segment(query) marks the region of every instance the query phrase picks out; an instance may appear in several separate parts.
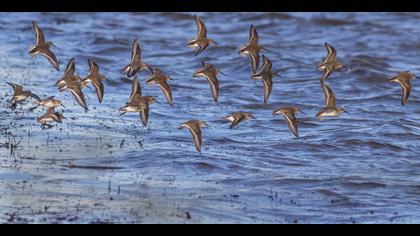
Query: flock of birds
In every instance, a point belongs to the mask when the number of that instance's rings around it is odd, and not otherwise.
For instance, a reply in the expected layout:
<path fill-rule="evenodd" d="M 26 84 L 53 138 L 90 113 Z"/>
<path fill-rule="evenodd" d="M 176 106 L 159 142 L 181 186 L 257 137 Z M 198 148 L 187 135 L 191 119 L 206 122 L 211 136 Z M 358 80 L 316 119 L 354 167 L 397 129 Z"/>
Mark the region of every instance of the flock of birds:
<path fill-rule="evenodd" d="M 155 97 L 142 95 L 140 83 L 137 77 L 137 73 L 144 70 L 150 70 L 151 76 L 146 79 L 146 84 L 159 86 L 169 104 L 173 106 L 172 90 L 168 82 L 172 78 L 157 68 L 153 68 L 142 61 L 139 41 L 135 39 L 132 44 L 131 57 L 131 62 L 122 70 L 129 78 L 133 77 L 131 94 L 126 105 L 120 108 L 121 115 L 130 112 L 138 112 L 145 127 L 148 122 L 150 105 L 157 102 Z M 95 87 L 96 92 L 99 102 L 103 102 L 104 94 L 104 86 L 103 81 L 108 79 L 100 73 L 99 67 L 92 59 L 88 59 L 89 71 L 85 79 L 75 74 L 75 59 L 73 58 L 68 63 L 63 76 L 55 84 L 59 91 L 70 91 L 79 105 L 88 111 L 88 107 L 85 100 L 83 89 L 91 84 Z M 272 78 L 279 75 L 272 70 L 272 63 L 266 56 L 262 54 L 262 63 L 260 67 L 260 54 L 265 48 L 259 44 L 259 38 L 256 28 L 251 24 L 249 34 L 249 40 L 247 44 L 240 47 L 239 53 L 244 56 L 250 56 L 252 71 L 251 79 L 263 81 L 264 97 L 264 103 L 267 104 L 272 90 L 273 84 Z M 330 116 L 337 116 L 346 110 L 337 106 L 335 95 L 325 82 L 333 72 L 346 67 L 337 60 L 337 52 L 330 44 L 324 43 L 327 50 L 327 56 L 316 68 L 324 72 L 320 81 L 325 97 L 325 106 L 315 115 L 320 119 Z M 35 109 L 40 106 L 47 108 L 46 113 L 37 119 L 43 129 L 52 127 L 51 122 L 62 123 L 63 115 L 55 110 L 59 106 L 64 106 L 61 101 L 53 96 L 43 99 L 30 91 L 24 90 L 22 85 L 7 83 L 13 88 L 14 92 L 12 99 L 10 100 L 12 109 L 32 96 L 35 100 L 36 106 L 30 109 Z M 52 42 L 46 40 L 44 34 L 36 22 L 34 20 L 33 25 L 36 37 L 36 45 L 29 50 L 29 54 L 33 56 L 40 54 L 46 57 L 54 68 L 59 71 L 59 64 L 55 56 L 50 49 L 56 47 Z M 202 61 L 202 67 L 193 74 L 194 77 L 205 77 L 209 83 L 214 101 L 218 102 L 219 87 L 218 74 L 224 74 L 216 66 Z M 212 39 L 207 37 L 207 30 L 205 25 L 198 15 L 194 15 L 197 28 L 196 38 L 188 42 L 188 46 L 196 50 L 195 57 L 212 45 L 218 44 Z M 302 112 L 298 106 L 286 106 L 274 111 L 272 115 L 283 115 L 291 132 L 298 138 L 298 122 L 296 116 L 296 112 Z M 202 136 L 201 128 L 209 126 L 205 121 L 197 120 L 190 120 L 180 124 L 179 129 L 186 128 L 190 130 L 197 151 L 201 152 Z M 408 71 L 404 71 L 391 78 L 389 82 L 399 83 L 402 89 L 402 105 L 406 104 L 411 91 L 410 80 L 417 77 Z M 230 129 L 240 123 L 254 118 L 250 112 L 234 112 L 223 119 L 231 122 Z"/>

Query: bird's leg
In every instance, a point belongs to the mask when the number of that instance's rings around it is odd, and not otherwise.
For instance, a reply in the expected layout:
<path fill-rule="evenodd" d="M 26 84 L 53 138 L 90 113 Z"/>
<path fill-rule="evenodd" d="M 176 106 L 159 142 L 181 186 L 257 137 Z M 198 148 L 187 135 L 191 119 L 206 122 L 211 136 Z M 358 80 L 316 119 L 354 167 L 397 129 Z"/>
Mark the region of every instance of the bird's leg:
<path fill-rule="evenodd" d="M 29 109 L 30 112 L 32 112 L 40 106 L 38 105 L 35 106 Z"/>

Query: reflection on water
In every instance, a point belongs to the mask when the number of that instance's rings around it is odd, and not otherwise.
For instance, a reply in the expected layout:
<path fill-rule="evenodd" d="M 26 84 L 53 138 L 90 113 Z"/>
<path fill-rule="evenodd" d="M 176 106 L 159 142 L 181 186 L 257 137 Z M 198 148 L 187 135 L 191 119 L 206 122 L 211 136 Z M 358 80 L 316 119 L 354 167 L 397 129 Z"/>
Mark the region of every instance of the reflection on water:
<path fill-rule="evenodd" d="M 219 44 L 207 49 L 196 58 L 187 46 L 188 40 L 194 37 L 196 31 L 192 13 L 111 14 L 107 13 L 0 13 L 0 75 L 3 81 L 0 85 L 0 129 L 0 222 L 263 222 L 267 223 L 374 222 L 419 222 L 419 174 L 420 98 L 415 80 L 408 105 L 401 106 L 399 86 L 386 83 L 389 77 L 402 70 L 420 73 L 417 55 L 420 48 L 419 14 L 359 13 L 199 13 L 208 28 L 208 34 Z M 75 103 L 71 93 L 58 93 L 53 83 L 63 74 L 54 70 L 44 57 L 30 58 L 26 51 L 34 42 L 31 20 L 37 20 L 48 39 L 59 47 L 55 51 L 63 69 L 70 58 L 75 57 L 77 73 L 84 76 L 88 69 L 87 58 L 92 57 L 107 77 L 104 102 L 99 104 L 93 88 L 85 90 L 90 111 L 86 113 Z M 145 62 L 161 69 L 172 78 L 174 106 L 169 106 L 159 88 L 145 85 L 144 80 L 150 72 L 140 72 L 143 94 L 157 97 L 160 104 L 152 105 L 148 128 L 142 127 L 137 113 L 118 116 L 118 108 L 125 104 L 130 94 L 131 84 L 119 71 L 129 62 L 131 45 L 133 38 L 139 38 Z M 65 101 L 66 109 L 60 109 L 66 118 L 63 124 L 46 131 L 41 130 L 35 121 L 44 111 L 27 112 L 32 104 L 27 104 L 13 111 L 6 107 L 12 91 L 5 81 L 17 82 L 43 97 L 54 95 Z M 281 76 L 273 79 L 274 86 L 268 105 L 264 105 L 261 82 L 250 80 L 251 68 L 248 59 L 240 57 L 237 51 L 248 39 L 248 30 L 251 23 L 256 26 L 260 36 L 260 43 L 270 50 L 265 53 Z M 348 111 L 337 117 L 318 121 L 314 115 L 324 106 L 324 96 L 319 81 L 322 74 L 314 68 L 325 55 L 324 41 L 336 47 L 340 61 L 348 67 L 346 71 L 333 73 L 327 82 L 337 97 L 337 103 Z M 217 65 L 226 75 L 219 75 L 220 87 L 219 104 L 214 103 L 206 79 L 191 77 L 202 61 Z M 284 121 L 271 115 L 272 111 L 286 105 L 299 105 L 306 114 L 298 114 L 300 139 L 293 136 Z M 188 131 L 176 129 L 179 124 L 190 119 L 206 120 L 211 127 L 203 130 L 203 147 L 201 155 L 196 152 Z M 239 110 L 252 111 L 257 120 L 243 123 L 231 130 L 222 117 Z"/>

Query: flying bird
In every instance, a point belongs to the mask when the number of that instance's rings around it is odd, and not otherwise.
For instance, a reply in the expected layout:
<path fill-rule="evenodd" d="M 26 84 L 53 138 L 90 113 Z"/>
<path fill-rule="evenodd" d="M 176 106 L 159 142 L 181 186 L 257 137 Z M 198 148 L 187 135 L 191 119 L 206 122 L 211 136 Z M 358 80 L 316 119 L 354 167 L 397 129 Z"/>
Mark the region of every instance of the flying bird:
<path fill-rule="evenodd" d="M 99 73 L 99 67 L 93 60 L 89 58 L 88 61 L 89 67 L 89 71 L 87 77 L 82 80 L 87 83 L 89 82 L 93 84 L 95 88 L 98 99 L 100 103 L 102 103 L 104 96 L 104 86 L 102 81 L 106 80 L 105 76 Z"/>
<path fill-rule="evenodd" d="M 195 56 L 196 56 L 206 49 L 209 45 L 216 44 L 218 44 L 212 39 L 207 37 L 207 29 L 205 25 L 199 16 L 195 15 L 194 14 L 195 23 L 196 21 L 197 30 L 197 34 L 195 39 L 191 40 L 188 42 L 188 46 L 193 49 L 198 48 L 197 52 L 196 50 Z"/>
<path fill-rule="evenodd" d="M 299 107 L 283 107 L 273 112 L 272 115 L 283 115 L 290 130 L 296 137 L 299 137 L 298 132 L 298 127 L 297 120 L 295 114 L 297 112 L 301 111 Z"/>
<path fill-rule="evenodd" d="M 417 77 L 413 74 L 408 71 L 402 71 L 404 72 L 400 72 L 397 76 L 395 76 L 390 79 L 389 80 L 390 83 L 399 83 L 401 87 L 402 91 L 402 100 L 401 98 L 402 105 L 406 105 L 408 103 L 408 99 L 411 92 L 412 88 L 410 81 L 411 80 Z"/>
<path fill-rule="evenodd" d="M 241 47 L 239 51 L 239 53 L 243 56 L 249 55 L 251 59 L 252 70 L 254 74 L 257 72 L 259 65 L 260 57 L 259 52 L 266 48 L 263 47 L 258 44 L 259 38 L 257 31 L 255 27 L 256 26 L 251 25 L 250 27 L 249 34 L 249 41 L 247 45 Z"/>
<path fill-rule="evenodd" d="M 40 54 L 46 57 L 54 68 L 58 71 L 59 71 L 59 64 L 56 57 L 50 50 L 51 47 L 56 47 L 52 42 L 48 41 L 45 40 L 45 38 L 44 34 L 38 25 L 34 20 L 33 22 L 32 22 L 35 33 L 36 39 L 36 45 L 30 48 L 29 53 L 32 56 L 36 56 L 34 55 Z"/>
<path fill-rule="evenodd" d="M 135 75 L 140 71 L 148 69 L 148 70 L 152 71 L 151 67 L 147 64 L 142 62 L 140 45 L 138 39 L 135 39 L 132 44 L 131 57 L 131 62 L 127 66 L 123 68 L 123 73 L 126 73 L 127 76 L 131 78 Z"/>
<path fill-rule="evenodd" d="M 336 97 L 332 90 L 323 82 L 321 82 L 321 84 L 325 97 L 325 107 L 324 107 L 318 112 L 316 116 L 321 120 L 325 117 L 332 116 L 337 116 L 343 112 L 347 112 L 342 108 L 337 106 L 336 101 Z"/>
<path fill-rule="evenodd" d="M 8 85 L 12 87 L 14 92 L 12 97 L 10 101 L 8 102 L 12 103 L 12 107 L 13 109 L 16 108 L 17 104 L 25 101 L 30 97 L 37 99 L 35 100 L 40 100 L 40 97 L 28 90 L 24 90 L 23 87 L 23 86 L 16 84 L 7 82 Z"/>
<path fill-rule="evenodd" d="M 201 152 L 202 139 L 202 135 L 201 128 L 208 127 L 207 123 L 203 121 L 195 120 L 191 120 L 181 124 L 179 127 L 179 129 L 188 128 L 190 131 L 192 135 L 195 146 L 197 151 L 200 152 Z"/>
<path fill-rule="evenodd" d="M 324 71 L 323 75 L 321 79 L 321 82 L 323 82 L 328 79 L 328 78 L 332 72 L 340 69 L 346 66 L 337 61 L 336 57 L 337 55 L 335 48 L 326 42 L 325 41 L 325 46 L 327 50 L 327 56 L 324 60 L 324 61 L 319 64 L 316 68 L 319 70 L 323 70 Z"/>
<path fill-rule="evenodd" d="M 47 126 L 47 128 L 51 128 L 52 126 L 50 123 L 54 122 L 61 123 L 64 118 L 64 117 L 60 112 L 56 112 L 54 108 L 49 108 L 45 114 L 38 118 L 38 123 L 40 123 L 42 128 L 45 129 Z"/>
<path fill-rule="evenodd" d="M 166 98 L 168 103 L 171 105 L 173 105 L 172 91 L 171 88 L 167 82 L 168 80 L 172 80 L 168 75 L 164 73 L 159 69 L 154 69 L 153 71 L 153 75 L 149 77 L 146 81 L 146 82 L 148 85 L 152 85 L 154 84 L 159 86 L 164 94 Z"/>
<path fill-rule="evenodd" d="M 219 88 L 219 82 L 217 78 L 218 73 L 223 74 L 220 70 L 219 68 L 207 63 L 203 62 L 201 63 L 202 67 L 203 68 L 198 69 L 193 75 L 193 77 L 199 77 L 201 76 L 206 78 L 209 83 L 212 93 L 213 98 L 215 102 L 218 102 Z"/>
<path fill-rule="evenodd" d="M 227 115 L 224 119 L 231 122 L 230 129 L 231 129 L 241 122 L 246 121 L 251 119 L 255 119 L 250 112 L 234 112 L 228 116 Z"/>
<path fill-rule="evenodd" d="M 270 60 L 265 56 L 263 54 L 263 65 L 259 71 L 257 73 L 253 74 L 251 78 L 255 80 L 262 80 L 263 84 L 264 92 L 264 103 L 267 104 L 272 90 L 273 85 L 272 78 L 274 76 L 278 76 L 278 74 L 277 73 L 272 71 L 272 64 Z"/>

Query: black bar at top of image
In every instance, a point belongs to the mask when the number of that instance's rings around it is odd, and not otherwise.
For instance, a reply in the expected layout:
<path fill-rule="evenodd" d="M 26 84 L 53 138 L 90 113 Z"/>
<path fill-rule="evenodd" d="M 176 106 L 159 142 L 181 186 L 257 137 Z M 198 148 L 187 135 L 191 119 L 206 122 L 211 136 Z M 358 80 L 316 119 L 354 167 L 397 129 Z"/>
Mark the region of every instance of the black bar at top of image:
<path fill-rule="evenodd" d="M 213 11 L 244 11 L 248 12 L 263 11 L 326 11 L 420 11 L 420 3 L 413 0 L 347 0 L 212 0 L 208 1 L 196 0 L 68 0 L 64 1 L 50 0 L 25 0 L 17 1 L 10 0 L 0 3 L 0 9 L 3 11 L 94 11 L 124 11 L 135 12 L 158 11 L 194 11 L 198 12 Z"/>

